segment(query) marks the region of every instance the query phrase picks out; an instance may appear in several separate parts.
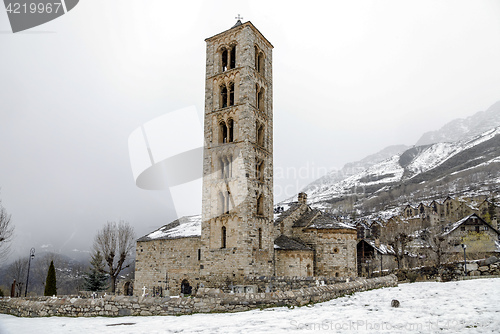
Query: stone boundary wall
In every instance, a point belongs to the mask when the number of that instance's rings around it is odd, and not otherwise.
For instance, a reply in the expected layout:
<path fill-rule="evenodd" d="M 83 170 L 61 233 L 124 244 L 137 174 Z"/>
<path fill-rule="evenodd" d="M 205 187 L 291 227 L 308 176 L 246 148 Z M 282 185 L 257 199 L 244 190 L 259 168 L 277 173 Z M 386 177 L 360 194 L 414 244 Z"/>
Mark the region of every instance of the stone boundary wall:
<path fill-rule="evenodd" d="M 318 281 L 322 285 L 331 285 L 340 283 L 344 283 L 348 281 L 354 281 L 362 278 L 353 278 L 345 279 L 347 278 L 324 277 L 298 277 L 277 276 L 273 277 L 261 276 L 247 276 L 244 281 L 246 285 L 257 285 L 259 292 L 270 291 L 270 292 L 285 291 L 295 290 L 307 288 L 316 287 Z"/>
<path fill-rule="evenodd" d="M 226 312 L 236 312 L 254 309 L 282 306 L 298 306 L 325 301 L 356 292 L 385 287 L 397 286 L 397 278 L 394 274 L 383 277 L 369 279 L 359 278 L 355 281 L 288 291 L 263 293 L 225 293 L 218 289 L 201 288 L 194 297 L 168 297 L 162 298 L 144 297 L 112 296 L 96 299 L 46 297 L 30 298 L 0 298 L 0 313 L 26 317 L 60 316 L 77 317 L 110 316 L 125 316 L 178 315 L 197 313 Z"/>
<path fill-rule="evenodd" d="M 466 265 L 467 271 L 467 276 L 464 276 L 464 266 L 463 262 L 447 263 L 442 265 L 441 269 L 439 270 L 435 267 L 423 267 L 411 269 L 400 270 L 396 273 L 399 281 L 403 281 L 407 280 L 412 281 L 423 281 L 439 279 L 443 281 L 459 280 L 470 277 L 494 277 L 500 275 L 500 259 L 494 256 L 492 256 L 486 259 L 469 261 L 468 260 Z"/>

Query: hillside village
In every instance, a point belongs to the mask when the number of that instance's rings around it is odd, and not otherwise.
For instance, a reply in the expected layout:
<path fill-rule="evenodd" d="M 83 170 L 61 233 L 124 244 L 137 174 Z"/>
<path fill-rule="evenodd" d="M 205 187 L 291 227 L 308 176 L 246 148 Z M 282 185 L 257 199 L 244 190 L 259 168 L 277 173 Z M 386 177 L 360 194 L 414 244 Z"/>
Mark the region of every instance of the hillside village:
<path fill-rule="evenodd" d="M 358 274 L 363 275 L 369 275 L 369 271 L 380 270 L 380 257 L 385 258 L 382 262 L 382 270 L 391 270 L 414 267 L 439 265 L 445 262 L 463 259 L 463 251 L 462 244 L 467 245 L 466 256 L 468 260 L 479 259 L 500 254 L 500 236 L 497 219 L 500 209 L 493 198 L 489 199 L 485 196 L 480 196 L 474 198 L 452 197 L 413 204 L 408 204 L 399 208 L 397 213 L 386 218 L 373 219 L 358 219 L 355 223 L 358 233 Z"/>

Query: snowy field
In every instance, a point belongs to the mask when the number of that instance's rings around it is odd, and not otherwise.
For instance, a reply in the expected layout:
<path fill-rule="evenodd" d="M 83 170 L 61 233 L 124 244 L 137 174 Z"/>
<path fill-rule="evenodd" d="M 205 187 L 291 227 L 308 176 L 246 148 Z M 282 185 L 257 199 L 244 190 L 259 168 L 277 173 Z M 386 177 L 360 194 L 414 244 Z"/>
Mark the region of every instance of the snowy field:
<path fill-rule="evenodd" d="M 312 306 L 292 309 L 286 308 L 276 308 L 229 314 L 200 314 L 181 316 L 150 317 L 90 318 L 63 318 L 59 317 L 41 318 L 21 318 L 0 314 L 0 334 L 67 333 L 133 333 L 289 333 L 315 333 L 319 332 L 346 333 L 500 333 L 500 278 L 443 283 L 431 282 L 402 284 L 398 287 L 380 289 L 359 293 Z M 395 309 L 390 306 L 392 298 L 399 300 L 401 306 Z"/>

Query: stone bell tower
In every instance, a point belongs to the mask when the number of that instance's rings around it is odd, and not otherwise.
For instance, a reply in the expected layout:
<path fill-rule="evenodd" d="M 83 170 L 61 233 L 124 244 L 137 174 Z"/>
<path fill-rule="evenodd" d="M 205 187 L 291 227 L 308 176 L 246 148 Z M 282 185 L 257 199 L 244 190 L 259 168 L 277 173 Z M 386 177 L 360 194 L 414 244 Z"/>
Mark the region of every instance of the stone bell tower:
<path fill-rule="evenodd" d="M 239 20 L 232 28 L 207 39 L 204 129 L 205 141 L 203 169 L 202 221 L 200 275 L 206 286 L 220 286 L 225 283 L 239 284 L 246 275 L 273 275 L 273 172 L 272 45 L 251 22 L 243 23 Z"/>

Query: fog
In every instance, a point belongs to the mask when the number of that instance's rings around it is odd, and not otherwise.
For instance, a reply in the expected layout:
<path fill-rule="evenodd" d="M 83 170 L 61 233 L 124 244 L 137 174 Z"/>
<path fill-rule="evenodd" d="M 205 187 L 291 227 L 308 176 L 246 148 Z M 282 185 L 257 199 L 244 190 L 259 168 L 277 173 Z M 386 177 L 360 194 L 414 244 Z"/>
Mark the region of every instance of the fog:
<path fill-rule="evenodd" d="M 107 221 L 125 220 L 131 223 L 139 237 L 183 215 L 201 213 L 201 208 L 195 194 L 178 192 L 173 200 L 171 190 L 145 190 L 136 186 L 129 154 L 128 140 L 133 131 L 155 118 L 192 105 L 198 112 L 201 123 L 204 106 L 205 64 L 205 39 L 230 28 L 239 14 L 254 24 L 273 45 L 275 201 L 283 200 L 326 172 L 395 144 L 413 145 L 424 132 L 437 129 L 449 121 L 486 109 L 500 98 L 500 1 L 286 1 L 193 1 L 189 2 L 115 0 L 109 1 L 86 0 L 58 19 L 26 31 L 12 34 L 5 10 L 0 10 L 0 197 L 15 226 L 11 257 L 28 256 L 30 247 L 74 256 L 90 250 L 95 232 Z M 173 202 L 185 203 L 180 209 Z"/>

